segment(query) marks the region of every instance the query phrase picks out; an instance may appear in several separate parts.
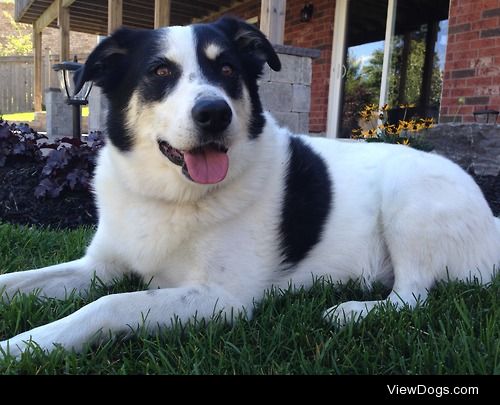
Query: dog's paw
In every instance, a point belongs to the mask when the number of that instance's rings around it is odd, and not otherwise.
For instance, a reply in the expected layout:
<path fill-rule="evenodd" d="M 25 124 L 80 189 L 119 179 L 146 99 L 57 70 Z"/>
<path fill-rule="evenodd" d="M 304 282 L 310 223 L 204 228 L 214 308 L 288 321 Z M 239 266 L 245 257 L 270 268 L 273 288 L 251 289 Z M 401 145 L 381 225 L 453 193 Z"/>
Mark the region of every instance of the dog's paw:
<path fill-rule="evenodd" d="M 39 349 L 46 350 L 47 345 L 43 345 L 44 339 L 40 336 L 38 336 L 32 332 L 37 330 L 33 330 L 22 333 L 7 340 L 0 342 L 0 359 L 11 357 L 16 359 L 16 360 L 20 359 L 22 354 L 26 352 L 31 352 L 34 350 Z M 42 342 L 42 345 L 38 344 Z"/>
<path fill-rule="evenodd" d="M 17 359 L 19 359 L 23 351 L 21 347 L 18 347 L 18 345 L 14 345 L 13 342 L 9 341 L 10 340 L 7 340 L 0 342 L 0 360 L 2 360 L 9 357 L 13 357 Z"/>
<path fill-rule="evenodd" d="M 366 303 L 361 301 L 349 301 L 327 309 L 323 314 L 323 318 L 327 321 L 337 326 L 343 327 L 350 322 L 356 322 L 362 319 L 368 314 L 369 310 Z"/>

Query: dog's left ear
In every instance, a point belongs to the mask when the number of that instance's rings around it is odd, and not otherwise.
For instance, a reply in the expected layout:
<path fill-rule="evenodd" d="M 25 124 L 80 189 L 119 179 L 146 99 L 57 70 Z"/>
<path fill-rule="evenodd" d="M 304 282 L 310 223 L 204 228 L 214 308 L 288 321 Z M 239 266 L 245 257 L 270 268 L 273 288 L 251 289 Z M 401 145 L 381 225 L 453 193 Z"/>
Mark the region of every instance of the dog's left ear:
<path fill-rule="evenodd" d="M 281 62 L 273 47 L 264 34 L 252 25 L 233 17 L 223 17 L 214 24 L 225 33 L 236 45 L 240 52 L 252 55 L 252 56 L 261 61 L 268 64 L 274 71 L 281 71 Z"/>

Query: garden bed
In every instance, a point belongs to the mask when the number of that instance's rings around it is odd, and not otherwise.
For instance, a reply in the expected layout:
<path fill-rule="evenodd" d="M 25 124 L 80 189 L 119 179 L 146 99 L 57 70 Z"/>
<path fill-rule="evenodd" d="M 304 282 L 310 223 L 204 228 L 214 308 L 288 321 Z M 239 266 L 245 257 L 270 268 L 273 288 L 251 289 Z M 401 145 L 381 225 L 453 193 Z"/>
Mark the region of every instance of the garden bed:
<path fill-rule="evenodd" d="M 72 229 L 84 225 L 92 225 L 97 223 L 97 215 L 92 194 L 86 191 L 70 191 L 64 192 L 57 198 L 35 198 L 34 191 L 40 181 L 40 173 L 45 163 L 21 162 L 15 162 L 14 164 L 0 167 L 0 222 L 56 228 L 68 228 Z"/>
<path fill-rule="evenodd" d="M 43 167 L 43 163 L 17 162 L 15 164 L 0 168 L 0 222 L 56 228 L 74 228 L 84 225 L 92 225 L 97 223 L 97 214 L 94 204 L 93 196 L 85 191 L 67 191 L 57 198 L 35 198 L 34 191 L 40 180 L 40 173 Z M 500 175 L 496 176 L 475 176 L 476 181 L 482 189 L 495 215 L 500 216 Z"/>

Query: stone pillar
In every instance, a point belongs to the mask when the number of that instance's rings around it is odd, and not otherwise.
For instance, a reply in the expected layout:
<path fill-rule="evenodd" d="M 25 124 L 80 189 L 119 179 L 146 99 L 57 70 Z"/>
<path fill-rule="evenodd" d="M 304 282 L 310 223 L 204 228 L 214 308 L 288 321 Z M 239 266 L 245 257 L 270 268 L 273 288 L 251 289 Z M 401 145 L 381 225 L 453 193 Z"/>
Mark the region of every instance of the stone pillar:
<path fill-rule="evenodd" d="M 47 137 L 52 141 L 57 138 L 68 137 L 72 137 L 72 107 L 66 104 L 63 92 L 57 88 L 49 88 L 45 90 L 46 119 L 47 129 Z"/>
<path fill-rule="evenodd" d="M 319 57 L 319 51 L 292 47 L 275 45 L 275 49 L 279 56 L 282 66 L 281 72 L 273 72 L 266 64 L 263 75 L 260 81 L 260 95 L 264 110 L 268 111 L 272 114 L 279 124 L 289 129 L 294 133 L 309 133 L 309 118 L 311 98 L 312 58 Z"/>
<path fill-rule="evenodd" d="M 107 115 L 107 109 L 108 103 L 106 97 L 102 93 L 101 89 L 97 86 L 93 86 L 88 99 L 89 103 L 89 109 L 88 130 L 90 134 L 90 132 L 99 131 L 106 133 L 107 131 L 106 123 Z"/>

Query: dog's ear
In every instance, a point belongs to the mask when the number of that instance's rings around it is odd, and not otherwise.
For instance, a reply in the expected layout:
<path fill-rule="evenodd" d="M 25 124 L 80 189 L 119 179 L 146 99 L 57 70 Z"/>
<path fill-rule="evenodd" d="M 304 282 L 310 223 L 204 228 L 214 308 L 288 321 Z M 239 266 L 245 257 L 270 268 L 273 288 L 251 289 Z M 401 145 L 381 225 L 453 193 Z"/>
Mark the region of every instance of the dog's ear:
<path fill-rule="evenodd" d="M 252 25 L 233 17 L 223 17 L 214 24 L 221 30 L 233 41 L 240 52 L 251 55 L 263 63 L 267 62 L 271 69 L 275 71 L 281 71 L 281 63 L 273 47 L 264 34 Z"/>
<path fill-rule="evenodd" d="M 131 47 L 134 42 L 134 37 L 137 35 L 135 30 L 124 28 L 120 28 L 109 37 L 103 40 L 92 52 L 89 56 L 86 62 L 74 75 L 74 80 L 76 92 L 80 91 L 86 81 L 92 81 L 96 85 L 103 88 L 103 92 L 107 93 L 118 84 L 126 72 L 127 60 Z"/>

